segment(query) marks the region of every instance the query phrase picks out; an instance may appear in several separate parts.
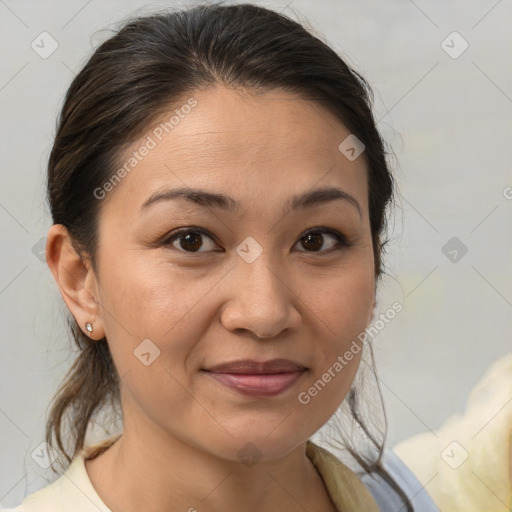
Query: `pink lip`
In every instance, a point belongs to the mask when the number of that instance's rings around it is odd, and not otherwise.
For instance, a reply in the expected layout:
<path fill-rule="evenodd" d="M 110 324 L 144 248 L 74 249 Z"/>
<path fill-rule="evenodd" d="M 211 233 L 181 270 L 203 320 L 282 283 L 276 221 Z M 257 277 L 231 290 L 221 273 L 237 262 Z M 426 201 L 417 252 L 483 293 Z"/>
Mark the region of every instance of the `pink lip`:
<path fill-rule="evenodd" d="M 204 369 L 210 372 L 221 373 L 244 374 L 272 374 L 294 372 L 306 369 L 303 365 L 292 360 L 280 358 L 261 362 L 248 359 L 223 363 Z"/>
<path fill-rule="evenodd" d="M 278 395 L 293 385 L 300 377 L 304 372 L 304 370 L 297 370 L 288 372 L 268 374 L 228 373 L 206 371 L 206 374 L 209 375 L 219 382 L 247 396 L 259 396 L 266 397 Z"/>

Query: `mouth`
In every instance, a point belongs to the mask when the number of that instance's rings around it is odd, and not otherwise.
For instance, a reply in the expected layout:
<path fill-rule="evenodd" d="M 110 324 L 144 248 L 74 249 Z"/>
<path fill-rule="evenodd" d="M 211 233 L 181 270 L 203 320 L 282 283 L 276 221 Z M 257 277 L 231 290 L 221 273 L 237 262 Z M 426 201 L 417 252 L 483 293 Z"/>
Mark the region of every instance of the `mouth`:
<path fill-rule="evenodd" d="M 297 362 L 285 359 L 275 359 L 270 361 L 262 362 L 251 360 L 236 361 L 217 365 L 202 371 L 219 383 L 244 395 L 255 397 L 269 397 L 279 395 L 294 385 L 308 369 Z"/>
<path fill-rule="evenodd" d="M 255 397 L 269 397 L 281 394 L 296 383 L 307 370 L 301 370 L 292 372 L 268 374 L 244 374 L 218 373 L 206 371 L 204 372 L 220 383 L 245 395 Z"/>

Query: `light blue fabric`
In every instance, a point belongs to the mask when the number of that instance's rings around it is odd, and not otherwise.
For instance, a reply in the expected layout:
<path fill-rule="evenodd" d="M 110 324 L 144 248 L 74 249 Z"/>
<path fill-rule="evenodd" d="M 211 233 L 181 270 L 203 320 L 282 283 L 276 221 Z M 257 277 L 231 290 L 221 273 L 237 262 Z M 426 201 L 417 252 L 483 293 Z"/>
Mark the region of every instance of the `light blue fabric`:
<path fill-rule="evenodd" d="M 386 450 L 383 459 L 383 465 L 384 467 L 406 494 L 413 508 L 414 512 L 440 512 L 428 493 L 415 476 L 395 453 L 391 450 Z M 406 512 L 407 508 L 400 497 L 392 487 L 385 481 L 381 475 L 373 473 L 358 473 L 363 483 L 368 489 L 379 506 L 382 512 Z"/>

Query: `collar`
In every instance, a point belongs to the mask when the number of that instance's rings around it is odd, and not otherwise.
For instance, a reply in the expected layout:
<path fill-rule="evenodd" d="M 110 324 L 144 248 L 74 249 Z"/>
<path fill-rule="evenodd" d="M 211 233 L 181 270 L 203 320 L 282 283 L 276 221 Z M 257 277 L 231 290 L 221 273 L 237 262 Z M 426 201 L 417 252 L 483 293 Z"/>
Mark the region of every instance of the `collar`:
<path fill-rule="evenodd" d="M 363 510 L 366 512 L 379 512 L 380 509 L 368 490 L 354 472 L 344 464 L 333 454 L 329 451 L 308 440 L 306 447 L 306 453 L 321 476 L 332 501 L 339 512 L 358 512 Z"/>

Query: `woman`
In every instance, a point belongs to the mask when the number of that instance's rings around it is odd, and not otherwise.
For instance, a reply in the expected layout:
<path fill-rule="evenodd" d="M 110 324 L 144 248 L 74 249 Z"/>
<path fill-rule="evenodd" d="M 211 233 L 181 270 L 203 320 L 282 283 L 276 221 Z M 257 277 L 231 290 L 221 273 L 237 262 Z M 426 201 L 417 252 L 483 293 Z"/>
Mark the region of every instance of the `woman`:
<path fill-rule="evenodd" d="M 47 235 L 46 259 L 73 319 L 72 330 L 81 352 L 55 398 L 47 426 L 47 442 L 71 463 L 59 480 L 28 497 L 15 511 L 195 511 L 318 511 L 437 510 L 426 495 L 416 499 L 418 482 L 398 460 L 385 463 L 382 444 L 361 418 L 359 391 L 354 381 L 364 352 L 372 349 L 363 336 L 373 316 L 387 208 L 394 190 L 382 141 L 372 118 L 369 85 L 324 43 L 293 21 L 272 11 L 246 4 L 231 6 L 207 6 L 135 19 L 100 46 L 71 84 L 65 100 L 49 162 L 48 195 L 54 224 Z M 362 469 L 359 474 L 310 439 L 343 405 L 347 406 L 368 445 L 345 446 Z M 96 445 L 84 443 L 92 418 L 110 402 L 122 408 L 123 432 Z"/>

